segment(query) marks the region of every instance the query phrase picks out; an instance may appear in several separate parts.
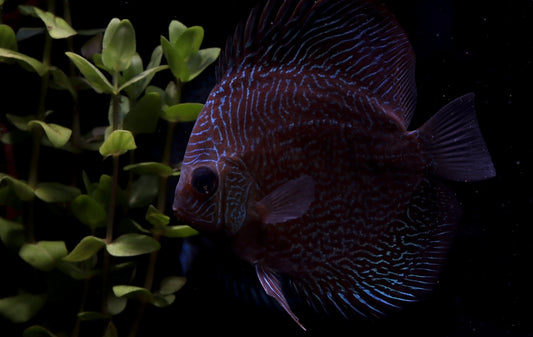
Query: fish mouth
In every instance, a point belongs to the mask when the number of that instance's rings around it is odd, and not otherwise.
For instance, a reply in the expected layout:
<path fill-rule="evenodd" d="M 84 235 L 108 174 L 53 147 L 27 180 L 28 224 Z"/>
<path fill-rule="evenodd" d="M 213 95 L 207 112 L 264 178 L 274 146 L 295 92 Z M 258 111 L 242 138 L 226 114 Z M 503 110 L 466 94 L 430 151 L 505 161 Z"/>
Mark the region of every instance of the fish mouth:
<path fill-rule="evenodd" d="M 212 222 L 206 221 L 187 211 L 187 210 L 176 208 L 178 209 L 174 209 L 174 214 L 178 221 L 191 227 L 201 232 L 215 232 L 215 226 Z"/>

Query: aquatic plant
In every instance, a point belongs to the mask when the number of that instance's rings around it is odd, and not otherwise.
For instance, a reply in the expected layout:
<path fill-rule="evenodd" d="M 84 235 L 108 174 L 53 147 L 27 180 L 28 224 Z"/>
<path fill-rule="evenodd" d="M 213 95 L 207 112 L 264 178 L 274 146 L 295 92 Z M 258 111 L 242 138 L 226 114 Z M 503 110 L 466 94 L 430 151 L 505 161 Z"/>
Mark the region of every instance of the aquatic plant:
<path fill-rule="evenodd" d="M 155 268 L 162 237 L 181 238 L 196 234 L 189 226 L 172 223 L 169 216 L 165 214 L 167 182 L 169 177 L 179 175 L 179 168 L 170 164 L 173 134 L 177 123 L 194 121 L 203 105 L 198 103 L 183 103 L 181 97 L 182 86 L 196 77 L 218 57 L 220 50 L 216 48 L 200 49 L 204 34 L 202 27 L 188 27 L 175 20 L 169 24 L 169 37 L 161 37 L 161 44 L 153 50 L 149 62 L 145 63 L 138 52 L 134 27 L 129 20 L 112 19 L 106 28 L 79 32 L 72 28 L 67 0 L 63 17 L 56 16 L 53 0 L 46 11 L 33 6 L 19 6 L 20 13 L 40 19 L 45 27 L 36 32 L 44 37 L 42 60 L 19 52 L 17 36 L 11 27 L 0 23 L 0 61 L 37 74 L 40 81 L 39 102 L 33 114 L 2 112 L 1 121 L 12 126 L 3 129 L 1 140 L 4 145 L 5 164 L 1 165 L 0 180 L 0 237 L 9 265 L 24 266 L 1 275 L 16 287 L 2 287 L 0 298 L 0 315 L 14 323 L 25 325 L 24 336 L 54 336 L 58 333 L 79 336 L 81 326 L 92 323 L 93 331 L 102 328 L 101 335 L 114 336 L 127 327 L 115 325 L 115 317 L 126 311 L 128 299 L 139 300 L 137 318 L 130 328 L 130 336 L 136 336 L 146 306 L 167 307 L 175 301 L 175 294 L 186 282 L 184 276 L 169 274 L 156 281 Z M 159 124 L 168 130 L 160 162 L 136 162 L 137 139 L 143 134 L 154 134 Z M 80 309 L 71 322 L 66 319 L 55 329 L 43 326 L 43 309 L 59 298 Z M 48 110 L 50 90 L 68 91 L 72 125 L 68 127 L 55 122 L 53 111 Z M 80 106 L 94 99 L 97 103 L 102 95 L 108 95 L 110 104 L 98 107 L 103 113 L 94 112 L 88 119 L 97 126 L 85 126 Z M 51 64 L 52 45 L 55 40 L 66 40 L 65 62 L 69 71 Z M 153 85 L 152 80 L 157 73 L 170 70 L 173 77 L 163 89 Z M 11 152 L 24 149 L 28 145 L 30 158 L 26 171 Z M 89 37 L 80 54 L 73 52 L 73 38 Z M 82 163 L 99 161 L 101 166 L 92 173 Z M 55 176 L 46 172 L 69 172 L 56 180 L 40 180 Z M 79 290 L 78 298 L 70 298 L 72 288 Z M 2 93 L 2 101 L 11 99 Z M 145 277 L 139 282 L 136 273 Z M 7 77 L 0 75 L 3 81 L 11 81 Z M 54 149 L 43 151 L 42 146 Z M 4 1 L 0 0 L 0 13 Z"/>

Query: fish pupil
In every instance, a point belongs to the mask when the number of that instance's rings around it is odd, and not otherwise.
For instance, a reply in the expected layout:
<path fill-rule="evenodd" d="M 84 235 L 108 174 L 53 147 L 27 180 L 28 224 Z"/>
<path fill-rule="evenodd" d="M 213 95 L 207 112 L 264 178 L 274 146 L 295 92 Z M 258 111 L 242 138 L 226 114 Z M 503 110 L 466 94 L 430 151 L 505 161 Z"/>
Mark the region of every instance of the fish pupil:
<path fill-rule="evenodd" d="M 215 173 L 211 168 L 203 166 L 195 169 L 192 174 L 191 184 L 195 191 L 203 195 L 208 195 L 212 193 L 216 190 L 217 186 L 217 177 Z"/>

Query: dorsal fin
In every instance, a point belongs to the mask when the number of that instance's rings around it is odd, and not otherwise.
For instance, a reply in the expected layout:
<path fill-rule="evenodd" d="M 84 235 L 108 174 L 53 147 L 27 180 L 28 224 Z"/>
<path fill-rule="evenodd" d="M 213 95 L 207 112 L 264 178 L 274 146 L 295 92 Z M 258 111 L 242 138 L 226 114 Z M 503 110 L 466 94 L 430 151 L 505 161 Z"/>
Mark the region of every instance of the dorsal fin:
<path fill-rule="evenodd" d="M 409 123 L 416 103 L 416 89 L 414 75 L 414 54 L 403 30 L 389 11 L 372 0 L 269 0 L 265 5 L 254 9 L 245 24 L 239 25 L 233 37 L 228 40 L 224 54 L 220 61 L 219 76 L 227 76 L 251 66 L 271 67 L 276 69 L 280 66 L 309 71 L 315 71 L 321 74 L 341 79 L 346 85 L 378 98 L 387 111 L 399 116 L 406 128 Z"/>

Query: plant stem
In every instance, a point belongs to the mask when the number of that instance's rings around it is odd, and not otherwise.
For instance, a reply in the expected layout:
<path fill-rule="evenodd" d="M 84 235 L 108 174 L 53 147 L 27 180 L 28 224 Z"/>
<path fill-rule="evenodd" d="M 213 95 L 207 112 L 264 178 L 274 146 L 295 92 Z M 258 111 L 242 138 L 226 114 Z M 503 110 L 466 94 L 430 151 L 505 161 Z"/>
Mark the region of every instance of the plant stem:
<path fill-rule="evenodd" d="M 28 183 L 32 189 L 36 189 L 38 182 L 38 176 L 41 141 L 43 134 L 41 127 L 35 127 L 31 129 L 32 137 L 32 153 L 28 175 Z M 50 75 L 48 71 L 42 75 L 41 80 L 39 103 L 37 114 L 37 119 L 41 121 L 44 120 L 46 108 L 46 98 L 48 90 Z M 35 233 L 34 229 L 35 225 L 35 199 L 28 202 L 28 209 L 26 221 L 26 231 L 28 242 L 35 242 Z M 52 39 L 49 34 L 45 34 L 45 39 L 43 51 L 42 62 L 45 66 L 50 67 L 51 61 Z M 55 1 L 51 0 L 48 4 L 48 10 L 53 12 L 55 8 Z"/>
<path fill-rule="evenodd" d="M 169 164 L 172 150 L 173 139 L 176 123 L 168 123 L 165 144 L 162 159 L 162 163 L 167 165 Z M 150 254 L 150 258 L 145 280 L 144 287 L 150 291 L 152 290 L 158 253 L 158 251 L 155 251 Z M 157 209 L 163 213 L 165 212 L 168 177 L 160 177 L 159 196 L 158 194 Z M 147 303 L 146 301 L 142 301 L 138 311 L 137 317 L 130 331 L 129 337 L 133 337 L 137 336 Z M 181 100 L 182 83 L 177 79 L 177 94 L 178 100 Z M 153 237 L 159 242 L 161 238 L 159 234 L 154 234 Z"/>
<path fill-rule="evenodd" d="M 105 242 L 108 244 L 112 243 L 113 239 L 115 215 L 117 203 L 118 191 L 119 161 L 119 155 L 113 155 L 113 168 L 111 197 L 109 205 Z M 108 287 L 111 264 L 111 257 L 107 250 L 104 250 L 103 269 L 103 288 L 102 311 L 106 315 L 108 312 Z M 111 125 L 113 132 L 119 128 L 119 123 L 120 95 L 113 93 L 111 101 L 111 119 L 112 117 Z M 113 82 L 115 89 L 117 89 L 119 76 L 118 72 L 113 73 Z"/>
<path fill-rule="evenodd" d="M 113 155 L 113 166 L 112 185 L 111 198 L 109 207 L 107 223 L 106 242 L 108 244 L 112 242 L 113 238 L 114 226 L 113 227 L 114 222 L 116 206 L 117 202 L 118 186 L 119 164 L 119 155 Z"/>
<path fill-rule="evenodd" d="M 33 145 L 30 166 L 30 170 L 28 180 L 29 185 L 33 188 L 35 188 L 38 182 L 38 166 L 40 151 L 40 143 L 43 133 L 42 128 L 36 127 L 32 129 Z M 37 117 L 40 121 L 44 120 L 46 108 L 46 99 L 50 76 L 49 72 L 45 72 L 41 78 L 41 82 L 39 102 Z M 45 34 L 45 39 L 42 62 L 45 66 L 50 66 L 52 42 L 52 38 L 47 34 Z M 53 4 L 54 0 L 49 2 Z"/>
<path fill-rule="evenodd" d="M 72 95 L 73 103 L 72 130 L 71 142 L 74 149 L 81 150 L 81 139 L 80 116 L 78 106 L 78 89 L 75 85 Z M 72 20 L 69 0 L 63 0 L 64 18 L 67 23 L 72 27 Z M 73 36 L 66 38 L 68 52 L 74 52 L 74 47 Z M 76 68 L 73 62 L 69 62 L 69 74 L 72 79 L 76 76 Z"/>
<path fill-rule="evenodd" d="M 31 188 L 35 189 L 38 183 L 38 168 L 40 152 L 41 140 L 43 131 L 39 128 L 33 128 L 32 133 L 32 152 L 28 182 Z M 35 242 L 35 198 L 34 198 L 27 202 L 27 214 L 25 226 L 26 234 L 28 242 Z"/>
<path fill-rule="evenodd" d="M 176 123 L 168 123 L 166 140 L 162 160 L 163 164 L 169 165 L 172 148 L 174 131 L 175 129 Z M 166 206 L 167 188 L 168 177 L 161 177 L 160 180 L 159 192 L 157 204 L 157 209 L 164 214 Z"/>
<path fill-rule="evenodd" d="M 120 96 L 117 92 L 112 95 L 112 122 L 111 126 L 113 131 L 119 129 L 120 125 L 119 123 L 120 115 Z M 118 85 L 119 73 L 115 72 L 113 76 L 113 85 L 116 92 L 118 89 Z"/>
<path fill-rule="evenodd" d="M 109 245 L 113 240 L 114 229 L 115 213 L 117 204 L 118 186 L 119 164 L 119 155 L 113 155 L 113 169 L 112 184 L 111 197 L 109 206 L 105 242 Z M 102 308 L 102 312 L 106 315 L 108 312 L 107 304 L 108 300 L 108 290 L 109 276 L 111 265 L 111 257 L 107 250 L 104 250 L 103 267 L 103 279 L 102 285 L 103 291 Z"/>
<path fill-rule="evenodd" d="M 151 290 L 153 286 L 154 277 L 155 273 L 155 268 L 158 254 L 157 250 L 150 254 L 150 259 L 145 280 L 144 287 L 146 289 Z M 147 304 L 147 303 L 144 299 L 140 304 L 138 311 L 136 320 L 134 322 L 132 327 L 130 331 L 129 337 L 133 337 L 137 336 Z M 154 235 L 154 239 L 156 239 L 159 243 L 160 239 L 160 235 Z"/>
<path fill-rule="evenodd" d="M 86 304 L 89 293 L 89 279 L 85 279 L 84 282 L 82 296 L 78 312 L 83 312 Z M 72 337 L 78 337 L 80 332 L 81 322 L 81 321 L 78 316 L 75 322 L 74 329 L 73 327 Z"/>

